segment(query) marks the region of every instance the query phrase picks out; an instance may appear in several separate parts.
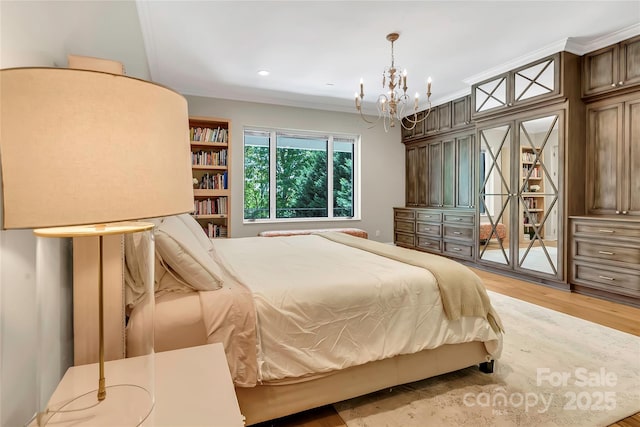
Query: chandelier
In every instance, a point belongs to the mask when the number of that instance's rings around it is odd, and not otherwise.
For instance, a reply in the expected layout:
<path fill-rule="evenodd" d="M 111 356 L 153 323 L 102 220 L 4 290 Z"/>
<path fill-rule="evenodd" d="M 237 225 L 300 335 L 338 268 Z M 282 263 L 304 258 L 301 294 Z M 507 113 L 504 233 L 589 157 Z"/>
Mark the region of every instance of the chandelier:
<path fill-rule="evenodd" d="M 407 93 L 407 72 L 405 68 L 400 74 L 395 64 L 394 51 L 394 43 L 399 37 L 399 33 L 391 33 L 386 36 L 387 40 L 391 42 L 391 65 L 383 70 L 382 87 L 388 91 L 379 95 L 376 104 L 378 112 L 378 118 L 374 121 L 370 121 L 363 115 L 362 108 L 362 102 L 364 98 L 364 83 L 362 78 L 360 81 L 360 93 L 355 93 L 355 99 L 356 109 L 360 114 L 362 119 L 366 122 L 375 125 L 378 121 L 382 120 L 386 131 L 395 126 L 395 122 L 398 121 L 402 127 L 408 130 L 414 129 L 417 124 L 423 122 L 427 118 L 431 111 L 431 77 L 428 78 L 426 94 L 427 98 L 427 109 L 423 117 L 419 119 L 417 115 L 419 108 L 419 94 L 416 92 L 413 104 L 413 112 L 405 117 L 407 106 L 410 102 Z"/>

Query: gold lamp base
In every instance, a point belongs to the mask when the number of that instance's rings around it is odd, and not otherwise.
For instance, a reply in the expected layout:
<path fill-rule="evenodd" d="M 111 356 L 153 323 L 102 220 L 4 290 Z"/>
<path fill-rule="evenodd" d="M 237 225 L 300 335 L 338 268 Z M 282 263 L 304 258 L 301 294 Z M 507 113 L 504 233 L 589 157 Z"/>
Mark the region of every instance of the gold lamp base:
<path fill-rule="evenodd" d="M 87 420 L 88 415 L 82 412 L 100 406 L 100 413 L 121 412 L 123 407 L 130 406 L 132 400 L 144 401 L 146 396 L 151 397 L 149 411 L 142 417 L 137 417 L 140 422 L 147 418 L 153 407 L 153 398 L 150 391 L 134 384 L 122 384 L 106 386 L 105 372 L 104 341 L 104 270 L 103 266 L 104 252 L 104 235 L 127 234 L 153 230 L 154 224 L 145 222 L 121 222 L 117 223 L 35 229 L 33 233 L 40 237 L 68 238 L 98 236 L 99 240 L 98 296 L 99 300 L 99 359 L 98 364 L 99 374 L 98 389 L 70 399 L 58 404 L 58 408 L 49 407 L 38 416 L 38 425 L 42 426 L 47 424 L 51 419 L 60 417 L 71 423 L 83 422 L 75 418 L 80 416 L 80 420 Z M 107 399 L 107 388 L 118 393 L 116 397 Z M 140 394 L 137 398 L 131 397 L 131 389 L 134 394 Z M 108 404 L 109 410 L 104 408 L 106 401 Z M 97 396 L 97 403 L 94 396 Z"/>
<path fill-rule="evenodd" d="M 92 425 L 115 426 L 141 426 L 149 419 L 154 407 L 154 401 L 149 390 L 132 384 L 119 384 L 117 385 L 107 386 L 109 398 L 105 400 L 96 402 L 95 397 L 96 389 L 68 400 L 52 404 L 48 409 L 37 416 L 37 426 L 55 425 L 56 427 L 65 426 Z"/>

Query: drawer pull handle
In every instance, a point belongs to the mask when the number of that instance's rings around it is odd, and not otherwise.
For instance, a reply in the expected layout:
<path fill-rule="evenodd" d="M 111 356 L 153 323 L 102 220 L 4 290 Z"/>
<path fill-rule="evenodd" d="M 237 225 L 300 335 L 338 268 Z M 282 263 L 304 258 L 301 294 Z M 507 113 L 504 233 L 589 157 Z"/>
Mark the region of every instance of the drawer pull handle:
<path fill-rule="evenodd" d="M 599 251 L 599 254 L 610 255 L 615 255 L 615 253 L 607 251 Z"/>
<path fill-rule="evenodd" d="M 611 277 L 605 276 L 600 275 L 599 278 L 606 280 L 612 281 L 616 280 L 615 279 Z"/>
<path fill-rule="evenodd" d="M 461 249 L 456 247 L 452 248 L 453 251 L 461 251 Z"/>
<path fill-rule="evenodd" d="M 602 233 L 615 233 L 615 230 L 599 229 L 598 231 Z"/>
<path fill-rule="evenodd" d="M 452 233 L 456 235 L 461 235 L 462 233 L 463 232 L 455 231 Z"/>
<path fill-rule="evenodd" d="M 432 230 L 428 227 L 425 227 L 424 229 L 425 231 L 429 231 Z"/>
<path fill-rule="evenodd" d="M 432 244 L 430 243 L 424 243 L 421 245 L 425 246 L 429 246 Z"/>
<path fill-rule="evenodd" d="M 457 221 L 461 221 L 464 219 L 460 218 L 452 218 L 452 220 Z"/>

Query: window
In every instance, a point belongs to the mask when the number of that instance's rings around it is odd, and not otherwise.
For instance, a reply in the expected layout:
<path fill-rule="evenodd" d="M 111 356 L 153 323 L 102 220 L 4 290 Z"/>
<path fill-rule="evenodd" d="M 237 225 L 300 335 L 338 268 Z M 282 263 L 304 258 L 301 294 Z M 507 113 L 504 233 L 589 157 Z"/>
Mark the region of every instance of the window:
<path fill-rule="evenodd" d="M 289 131 L 246 128 L 244 132 L 244 221 L 271 220 L 293 221 L 306 219 L 350 219 L 358 216 L 357 171 L 358 137 L 350 135 L 331 135 L 302 131 Z"/>

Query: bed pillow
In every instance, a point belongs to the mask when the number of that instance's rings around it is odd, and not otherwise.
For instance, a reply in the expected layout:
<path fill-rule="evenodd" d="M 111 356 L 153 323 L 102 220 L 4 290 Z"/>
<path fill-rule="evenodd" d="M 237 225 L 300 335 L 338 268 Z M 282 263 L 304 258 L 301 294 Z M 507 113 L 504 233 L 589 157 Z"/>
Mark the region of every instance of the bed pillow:
<path fill-rule="evenodd" d="M 148 258 L 147 254 L 149 254 L 150 239 L 143 233 L 128 233 L 124 235 L 124 259 L 125 305 L 126 309 L 129 313 L 144 297 L 148 286 L 145 282 L 147 278 L 147 273 L 153 260 Z"/>
<path fill-rule="evenodd" d="M 183 222 L 186 227 L 191 231 L 202 248 L 209 252 L 213 251 L 213 244 L 204 231 L 201 225 L 189 214 L 181 214 L 174 217 Z"/>
<path fill-rule="evenodd" d="M 202 291 L 216 290 L 222 287 L 220 268 L 213 260 L 210 252 L 212 245 L 200 226 L 189 214 L 171 216 L 152 221 L 156 224 L 155 235 L 156 250 L 164 262 L 195 290 Z"/>

